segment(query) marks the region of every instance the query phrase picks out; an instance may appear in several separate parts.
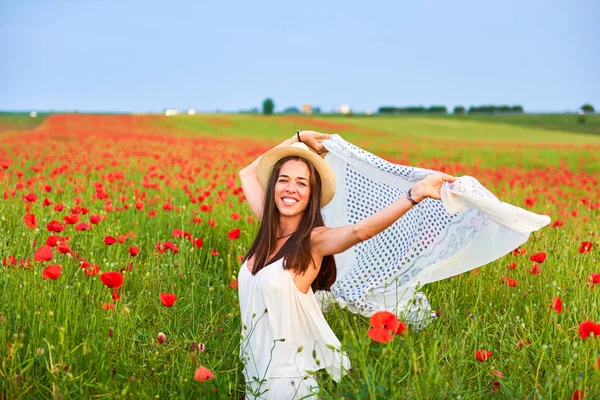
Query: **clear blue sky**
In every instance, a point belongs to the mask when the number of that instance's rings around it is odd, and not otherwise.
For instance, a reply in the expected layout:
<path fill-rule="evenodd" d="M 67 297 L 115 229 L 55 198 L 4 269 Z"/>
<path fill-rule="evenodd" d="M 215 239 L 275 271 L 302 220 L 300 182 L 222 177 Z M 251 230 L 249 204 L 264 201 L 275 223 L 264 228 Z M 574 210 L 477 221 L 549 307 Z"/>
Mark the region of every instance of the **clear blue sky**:
<path fill-rule="evenodd" d="M 382 105 L 435 105 L 522 104 L 527 111 L 573 111 L 587 101 L 600 109 L 600 3 L 594 0 L 416 1 L 256 1 L 18 0 L 1 0 L 0 5 L 0 110 L 59 110 L 145 112 L 168 108 L 233 111 L 261 106 L 263 98 L 273 97 L 277 110 L 310 102 L 326 111 L 345 103 L 357 110 L 374 109 Z"/>

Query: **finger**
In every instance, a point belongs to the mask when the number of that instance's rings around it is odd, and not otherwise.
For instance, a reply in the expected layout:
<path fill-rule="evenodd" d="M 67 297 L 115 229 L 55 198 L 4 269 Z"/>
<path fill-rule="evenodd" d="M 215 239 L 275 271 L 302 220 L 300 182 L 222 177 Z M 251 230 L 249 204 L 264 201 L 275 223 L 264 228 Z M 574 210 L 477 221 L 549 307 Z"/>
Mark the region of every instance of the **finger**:
<path fill-rule="evenodd" d="M 319 134 L 318 139 L 323 140 L 328 140 L 330 139 L 330 135 L 328 134 Z"/>
<path fill-rule="evenodd" d="M 453 176 L 446 174 L 445 173 L 442 177 L 442 180 L 448 182 L 454 182 L 457 178 Z"/>

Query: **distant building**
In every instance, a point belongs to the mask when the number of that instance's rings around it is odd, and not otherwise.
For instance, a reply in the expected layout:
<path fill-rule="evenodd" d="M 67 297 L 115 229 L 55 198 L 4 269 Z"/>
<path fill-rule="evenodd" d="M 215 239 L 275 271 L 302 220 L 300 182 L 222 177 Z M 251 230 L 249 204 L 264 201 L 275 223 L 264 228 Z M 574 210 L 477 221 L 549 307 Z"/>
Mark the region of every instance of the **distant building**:
<path fill-rule="evenodd" d="M 196 111 L 193 109 L 189 109 L 187 113 L 188 113 L 188 115 L 192 116 L 196 114 Z"/>
<path fill-rule="evenodd" d="M 303 104 L 301 107 L 301 112 L 304 114 L 312 114 L 313 112 L 312 106 L 309 104 Z"/>
<path fill-rule="evenodd" d="M 340 113 L 345 114 L 349 114 L 351 111 L 350 106 L 345 104 L 344 104 L 339 107 L 339 109 Z"/>
<path fill-rule="evenodd" d="M 31 118 L 33 118 L 37 117 L 37 112 L 35 111 L 31 111 L 29 115 L 30 115 Z"/>

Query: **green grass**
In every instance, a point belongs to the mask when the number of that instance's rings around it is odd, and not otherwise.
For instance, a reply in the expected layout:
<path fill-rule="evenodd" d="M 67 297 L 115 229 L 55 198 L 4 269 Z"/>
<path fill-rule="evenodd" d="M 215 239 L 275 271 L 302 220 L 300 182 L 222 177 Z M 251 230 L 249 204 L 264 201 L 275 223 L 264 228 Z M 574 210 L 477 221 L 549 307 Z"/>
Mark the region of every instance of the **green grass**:
<path fill-rule="evenodd" d="M 41 113 L 34 118 L 30 117 L 29 113 L 14 113 L 0 112 L 0 133 L 8 131 L 14 131 L 25 130 L 33 128 L 40 124 L 49 114 L 45 114 Z"/>
<path fill-rule="evenodd" d="M 274 144 L 294 134 L 297 129 L 339 134 L 351 142 L 368 149 L 387 159 L 403 164 L 420 165 L 436 159 L 440 164 L 462 162 L 482 169 L 515 165 L 520 166 L 533 164 L 540 168 L 550 165 L 556 166 L 563 162 L 570 168 L 582 168 L 588 172 L 600 170 L 600 159 L 596 156 L 600 148 L 600 136 L 571 132 L 515 126 L 507 124 L 476 121 L 451 118 L 390 116 L 356 117 L 331 116 L 327 117 L 231 115 L 198 115 L 191 117 L 186 115 L 174 117 L 157 117 L 152 123 L 183 135 L 218 135 L 225 138 L 254 139 L 268 139 Z"/>
<path fill-rule="evenodd" d="M 302 119 L 248 116 L 142 117 L 72 115 L 68 118 L 51 116 L 32 132 L 21 131 L 0 138 L 0 162 L 9 159 L 9 169 L 0 169 L 0 205 L 0 258 L 30 259 L 30 265 L 0 266 L 0 398 L 240 398 L 245 388 L 238 353 L 241 325 L 237 292 L 227 285 L 240 269 L 239 258 L 249 247 L 258 227 L 246 203 L 234 192 L 240 181 L 231 182 L 237 171 L 269 147 L 301 129 L 337 130 L 347 139 L 381 155 L 475 176 L 504 201 L 524 207 L 526 198 L 537 198 L 530 210 L 565 222 L 561 228 L 547 227 L 533 234 L 524 247 L 529 253 L 519 256 L 510 254 L 473 272 L 431 284 L 422 288 L 441 316 L 422 332 L 409 332 L 386 344 L 374 343 L 367 335 L 368 319 L 337 308 L 325 316 L 349 355 L 354 370 L 336 385 L 325 373 L 318 376 L 324 398 L 373 399 L 569 398 L 575 389 L 585 389 L 588 399 L 600 396 L 600 370 L 594 368 L 600 356 L 600 338 L 579 339 L 578 324 L 587 318 L 599 323 L 600 284 L 591 289 L 585 281 L 589 273 L 600 272 L 599 259 L 598 172 L 595 137 L 482 122 L 416 118 L 352 118 Z M 69 246 L 81 258 L 98 264 L 103 271 L 118 271 L 133 262 L 113 311 L 103 310 L 103 303 L 113 303 L 110 290 L 97 277 L 86 276 L 77 259 L 55 253 L 52 262 L 33 262 L 33 253 L 48 239 L 47 223 L 70 214 L 77 204 L 90 210 L 80 218 L 87 223 L 90 213 L 107 217 L 89 231 L 76 231 L 72 225 L 57 235 L 70 236 Z M 29 207 L 40 222 L 34 230 L 24 226 L 26 194 L 35 192 L 39 199 Z M 542 251 L 548 253 L 540 275 L 531 275 L 529 255 Z M 60 263 L 64 273 L 56 280 L 42 280 L 42 270 L 50 263 Z M 204 241 L 200 250 L 185 239 L 171 236 L 177 227 Z M 195 382 L 194 372 L 201 364 L 214 372 L 215 380 Z M 179 246 L 179 252 L 159 254 L 154 245 L 171 240 Z M 172 292 L 179 297 L 172 308 L 161 306 L 159 293 Z M 127 234 L 136 233 L 122 244 L 105 245 L 102 238 Z M 555 295 L 561 297 L 565 308 L 560 315 L 549 307 Z M 505 375 L 498 392 L 492 393 L 494 369 Z M 475 350 L 487 349 L 494 353 L 486 362 L 476 361 Z M 592 252 L 579 254 L 580 242 L 593 241 Z M 240 227 L 242 237 L 231 242 L 226 233 Z M 500 282 L 506 274 L 519 282 L 514 288 Z M 143 249 L 136 257 L 129 256 L 129 245 Z M 199 210 L 202 203 L 214 205 L 211 213 Z M 157 343 L 158 331 L 167 334 L 166 343 Z M 136 210 L 137 201 L 144 201 L 144 211 Z M 53 210 L 58 202 L 66 205 L 63 211 Z M 43 198 L 52 200 L 54 205 L 43 207 Z M 191 345 L 206 344 L 204 353 Z M 511 261 L 518 263 L 515 270 L 506 268 Z M 199 225 L 191 221 L 197 216 L 203 219 Z"/>

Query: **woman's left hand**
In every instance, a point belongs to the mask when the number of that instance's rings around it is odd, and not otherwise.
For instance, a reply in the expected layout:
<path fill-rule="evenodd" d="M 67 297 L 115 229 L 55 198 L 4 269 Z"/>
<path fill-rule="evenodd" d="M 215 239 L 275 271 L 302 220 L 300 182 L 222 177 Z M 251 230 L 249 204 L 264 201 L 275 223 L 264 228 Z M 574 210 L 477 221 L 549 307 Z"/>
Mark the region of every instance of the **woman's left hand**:
<path fill-rule="evenodd" d="M 441 199 L 441 188 L 444 182 L 454 182 L 457 178 L 453 176 L 447 174 L 441 173 L 436 173 L 428 176 L 415 184 L 411 191 L 412 196 L 415 201 L 419 202 L 426 198 Z"/>
<path fill-rule="evenodd" d="M 322 140 L 330 139 L 330 134 L 324 134 L 319 132 L 307 130 L 304 130 L 299 132 L 300 137 L 303 143 L 304 143 L 315 151 L 319 154 L 326 150 L 322 143 Z"/>

